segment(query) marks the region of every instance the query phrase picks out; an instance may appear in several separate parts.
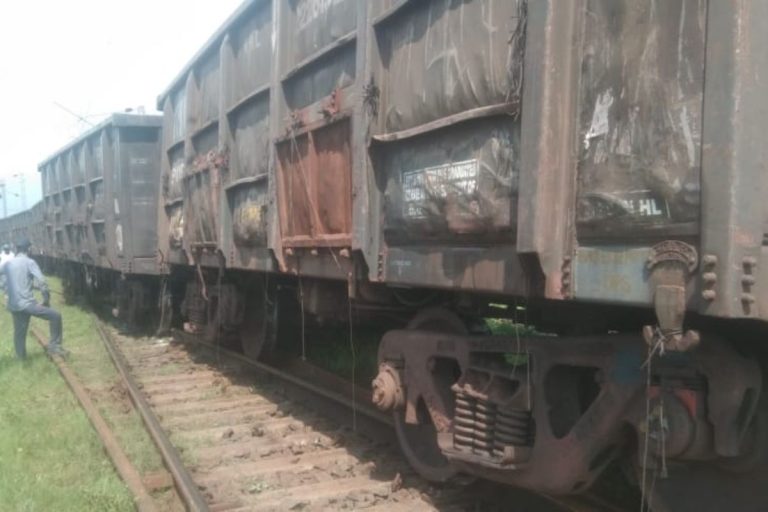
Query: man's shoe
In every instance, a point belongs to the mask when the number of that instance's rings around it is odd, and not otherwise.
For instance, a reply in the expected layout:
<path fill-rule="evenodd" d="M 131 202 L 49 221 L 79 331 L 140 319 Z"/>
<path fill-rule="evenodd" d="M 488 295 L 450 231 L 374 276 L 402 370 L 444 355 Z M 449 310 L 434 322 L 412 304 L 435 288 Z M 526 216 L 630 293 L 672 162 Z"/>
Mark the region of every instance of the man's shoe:
<path fill-rule="evenodd" d="M 69 351 L 61 347 L 52 347 L 54 348 L 49 348 L 47 351 L 50 356 L 58 356 L 62 358 L 63 359 L 67 359 L 70 355 Z"/>

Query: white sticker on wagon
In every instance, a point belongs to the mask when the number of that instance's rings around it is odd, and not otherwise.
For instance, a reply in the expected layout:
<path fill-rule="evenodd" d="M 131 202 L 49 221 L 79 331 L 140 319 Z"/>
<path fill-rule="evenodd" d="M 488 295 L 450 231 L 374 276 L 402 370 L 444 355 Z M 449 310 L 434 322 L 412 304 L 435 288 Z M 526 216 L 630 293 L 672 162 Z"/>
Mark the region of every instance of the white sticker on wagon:
<path fill-rule="evenodd" d="M 405 217 L 416 219 L 426 217 L 427 202 L 431 199 L 441 199 L 453 196 L 471 196 L 477 192 L 480 166 L 477 158 L 463 161 L 444 164 L 410 171 L 406 171 L 402 173 L 403 195 L 403 213 Z"/>

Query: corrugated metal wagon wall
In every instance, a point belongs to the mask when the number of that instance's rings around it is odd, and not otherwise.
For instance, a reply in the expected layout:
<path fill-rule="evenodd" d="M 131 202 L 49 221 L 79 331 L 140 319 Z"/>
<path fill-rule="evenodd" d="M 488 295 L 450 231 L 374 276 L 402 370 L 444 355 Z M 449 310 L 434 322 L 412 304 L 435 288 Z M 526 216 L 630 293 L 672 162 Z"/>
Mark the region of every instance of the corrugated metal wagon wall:
<path fill-rule="evenodd" d="M 220 55 L 223 90 L 222 103 L 224 122 L 220 131 L 228 152 L 229 170 L 226 181 L 227 208 L 225 214 L 228 226 L 228 242 L 231 248 L 230 255 L 241 265 L 247 265 L 247 251 L 258 248 L 265 250 L 268 242 L 269 220 L 269 201 L 271 149 L 269 133 L 270 119 L 273 20 L 272 7 L 268 1 L 256 6 L 234 27 L 222 43 Z"/>
<path fill-rule="evenodd" d="M 218 265 L 213 253 L 221 250 L 231 267 L 271 268 L 271 261 L 267 253 L 268 233 L 271 225 L 269 196 L 271 151 L 270 138 L 270 114 L 273 41 L 272 1 L 254 0 L 243 4 L 195 57 L 160 99 L 165 116 L 164 132 L 163 197 L 165 208 L 165 231 L 160 244 L 169 252 L 171 262 L 186 263 L 191 257 L 205 265 Z"/>

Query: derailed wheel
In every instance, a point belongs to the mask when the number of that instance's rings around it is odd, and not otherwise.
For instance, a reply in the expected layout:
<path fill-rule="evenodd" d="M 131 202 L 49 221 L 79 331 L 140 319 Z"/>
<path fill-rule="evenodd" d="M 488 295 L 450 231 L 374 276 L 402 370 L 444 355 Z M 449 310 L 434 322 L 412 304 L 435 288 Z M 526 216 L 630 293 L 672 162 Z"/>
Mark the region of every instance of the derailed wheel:
<path fill-rule="evenodd" d="M 445 482 L 455 477 L 459 472 L 443 454 L 438 445 L 437 438 L 437 430 L 423 401 L 421 399 L 417 405 L 416 411 L 419 423 L 415 425 L 406 423 L 405 417 L 406 411 L 404 407 L 395 409 L 393 415 L 398 440 L 405 457 L 418 474 L 427 480 L 435 482 Z M 467 334 L 467 329 L 462 319 L 450 311 L 440 308 L 429 308 L 417 314 L 408 325 L 408 329 L 417 329 L 456 334 Z M 441 372 L 445 373 L 451 369 L 437 365 L 432 369 L 423 368 L 423 371 Z M 453 379 L 454 375 L 434 375 L 438 378 Z"/>

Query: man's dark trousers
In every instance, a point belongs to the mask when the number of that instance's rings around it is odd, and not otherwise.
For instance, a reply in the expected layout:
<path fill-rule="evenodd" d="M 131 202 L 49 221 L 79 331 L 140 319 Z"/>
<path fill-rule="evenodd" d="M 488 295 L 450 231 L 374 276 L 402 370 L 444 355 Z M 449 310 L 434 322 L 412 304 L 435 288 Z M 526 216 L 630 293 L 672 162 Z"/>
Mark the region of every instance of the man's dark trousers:
<path fill-rule="evenodd" d="M 16 312 L 12 312 L 14 324 L 14 344 L 17 357 L 22 358 L 26 358 L 26 337 L 31 316 L 44 319 L 49 322 L 50 333 L 49 350 L 55 350 L 61 348 L 62 334 L 62 319 L 60 313 L 50 308 L 37 304 L 33 304 L 21 311 Z"/>

